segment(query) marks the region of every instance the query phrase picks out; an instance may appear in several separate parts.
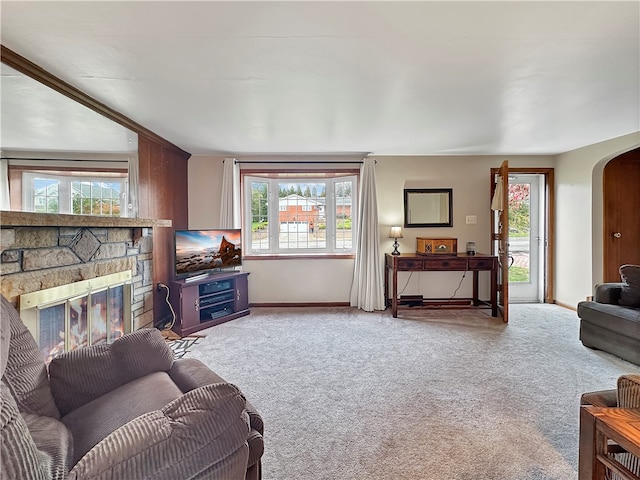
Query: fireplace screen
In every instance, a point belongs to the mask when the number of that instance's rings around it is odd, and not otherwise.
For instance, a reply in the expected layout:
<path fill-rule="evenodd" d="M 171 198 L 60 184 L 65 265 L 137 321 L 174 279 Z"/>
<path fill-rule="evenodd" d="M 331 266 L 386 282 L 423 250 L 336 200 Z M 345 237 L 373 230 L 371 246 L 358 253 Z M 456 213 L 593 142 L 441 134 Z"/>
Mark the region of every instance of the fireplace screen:
<path fill-rule="evenodd" d="M 103 277 L 66 286 L 57 298 L 50 299 L 57 294 L 45 290 L 21 296 L 21 314 L 25 323 L 36 339 L 47 363 L 58 354 L 78 348 L 104 343 L 110 343 L 131 330 L 131 295 L 130 272 L 123 272 L 130 281 L 123 282 L 120 274 L 115 278 L 107 279 Z M 112 280 L 117 280 L 116 284 L 107 285 Z"/>

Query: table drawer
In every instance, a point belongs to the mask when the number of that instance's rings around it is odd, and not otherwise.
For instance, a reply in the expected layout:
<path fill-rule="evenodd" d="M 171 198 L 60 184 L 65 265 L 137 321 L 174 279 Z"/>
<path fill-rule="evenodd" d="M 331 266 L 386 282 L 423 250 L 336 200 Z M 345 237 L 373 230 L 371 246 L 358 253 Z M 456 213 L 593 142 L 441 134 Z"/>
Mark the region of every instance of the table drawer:
<path fill-rule="evenodd" d="M 489 258 L 468 258 L 468 270 L 491 270 L 493 263 L 493 259 Z"/>
<path fill-rule="evenodd" d="M 454 270 L 463 271 L 467 269 L 467 263 L 466 259 L 456 258 L 430 258 L 424 260 L 424 266 L 425 270 Z"/>
<path fill-rule="evenodd" d="M 399 270 L 403 270 L 405 271 L 410 270 L 421 271 L 423 268 L 423 264 L 422 260 L 412 259 L 398 259 L 397 265 Z"/>

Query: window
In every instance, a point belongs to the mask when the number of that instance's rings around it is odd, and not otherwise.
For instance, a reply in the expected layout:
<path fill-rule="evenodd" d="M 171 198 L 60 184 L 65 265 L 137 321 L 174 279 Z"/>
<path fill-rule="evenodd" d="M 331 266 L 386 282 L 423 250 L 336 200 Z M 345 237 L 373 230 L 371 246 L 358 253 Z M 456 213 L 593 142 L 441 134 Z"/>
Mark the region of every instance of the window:
<path fill-rule="evenodd" d="M 59 213 L 59 183 L 56 179 L 34 178 L 32 191 L 33 209 L 34 212 L 43 213 Z"/>
<path fill-rule="evenodd" d="M 351 172 L 340 174 L 326 172 L 278 174 L 270 173 L 248 174 L 243 177 L 245 208 L 244 216 L 245 230 L 251 232 L 245 247 L 252 255 L 281 254 L 321 254 L 351 253 L 354 251 L 355 225 L 354 219 L 357 218 L 357 176 Z"/>
<path fill-rule="evenodd" d="M 127 179 L 126 174 L 115 173 L 110 174 L 106 173 L 101 176 L 95 176 L 95 172 L 88 175 L 84 172 L 57 172 L 53 173 L 37 171 L 23 171 L 22 176 L 22 200 L 25 211 L 31 211 L 41 213 L 57 213 L 106 216 L 127 216 L 121 213 L 121 206 L 126 205 L 127 191 Z"/>

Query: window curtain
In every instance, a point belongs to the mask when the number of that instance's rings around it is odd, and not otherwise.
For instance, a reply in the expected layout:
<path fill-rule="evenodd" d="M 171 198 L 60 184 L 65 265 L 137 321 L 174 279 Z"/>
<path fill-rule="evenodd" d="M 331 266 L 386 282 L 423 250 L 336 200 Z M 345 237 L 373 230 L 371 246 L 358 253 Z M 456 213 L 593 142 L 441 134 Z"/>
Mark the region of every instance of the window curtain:
<path fill-rule="evenodd" d="M 235 158 L 225 158 L 223 166 L 222 196 L 221 200 L 220 221 L 220 228 L 240 228 L 240 170 Z"/>
<path fill-rule="evenodd" d="M 0 210 L 10 210 L 9 182 L 8 177 L 8 160 L 2 159 L 0 162 Z"/>
<path fill-rule="evenodd" d="M 138 156 L 134 155 L 128 159 L 128 192 L 127 207 L 125 210 L 127 217 L 137 218 L 139 213 L 139 195 L 138 191 L 139 179 L 139 165 Z"/>
<path fill-rule="evenodd" d="M 384 267 L 380 251 L 377 198 L 375 171 L 375 160 L 371 158 L 365 158 L 361 170 L 361 181 L 359 199 L 359 208 L 357 224 L 356 254 L 351 292 L 350 305 L 366 311 L 384 310 Z"/>

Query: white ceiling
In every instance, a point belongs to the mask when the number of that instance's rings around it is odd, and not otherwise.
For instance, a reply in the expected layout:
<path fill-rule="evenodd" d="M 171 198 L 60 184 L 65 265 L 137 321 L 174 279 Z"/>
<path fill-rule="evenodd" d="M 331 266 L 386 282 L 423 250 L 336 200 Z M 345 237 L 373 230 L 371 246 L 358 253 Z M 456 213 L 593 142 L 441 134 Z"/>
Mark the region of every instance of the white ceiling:
<path fill-rule="evenodd" d="M 76 153 L 96 152 L 101 153 L 125 153 L 137 151 L 137 136 L 133 132 L 27 76 L 4 64 L 0 64 L 2 95 L 0 108 L 1 122 L 0 140 L 3 151 L 13 153 L 28 152 L 41 152 L 49 156 L 59 156 L 60 152 L 68 153 L 67 158 Z"/>
<path fill-rule="evenodd" d="M 237 153 L 369 152 L 382 155 L 556 154 L 640 130 L 640 1 L 427 2 L 285 2 L 145 1 L 109 2 L 1 1 L 1 43 L 192 154 Z M 39 98 L 22 95 L 19 104 L 32 109 Z M 3 93 L 3 126 L 11 114 Z"/>

